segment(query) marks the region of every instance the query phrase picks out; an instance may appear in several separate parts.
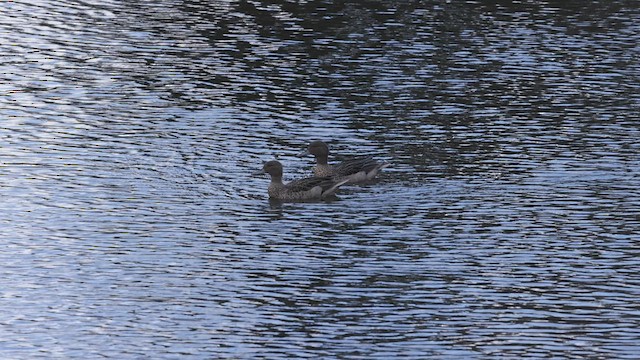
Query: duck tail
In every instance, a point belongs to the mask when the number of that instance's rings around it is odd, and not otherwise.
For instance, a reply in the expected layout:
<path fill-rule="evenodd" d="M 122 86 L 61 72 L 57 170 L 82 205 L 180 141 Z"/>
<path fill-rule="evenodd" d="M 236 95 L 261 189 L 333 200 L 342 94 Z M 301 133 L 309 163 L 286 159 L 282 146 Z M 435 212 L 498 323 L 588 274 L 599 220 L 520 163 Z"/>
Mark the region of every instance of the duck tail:
<path fill-rule="evenodd" d="M 391 165 L 391 163 L 385 161 L 380 163 L 379 164 L 377 167 L 377 171 L 380 171 L 385 168 Z"/>
<path fill-rule="evenodd" d="M 324 198 L 326 197 L 334 194 L 340 186 L 344 185 L 344 184 L 349 182 L 349 179 L 343 179 L 345 180 L 338 181 L 332 184 L 332 186 L 327 189 L 322 193 L 321 197 Z"/>

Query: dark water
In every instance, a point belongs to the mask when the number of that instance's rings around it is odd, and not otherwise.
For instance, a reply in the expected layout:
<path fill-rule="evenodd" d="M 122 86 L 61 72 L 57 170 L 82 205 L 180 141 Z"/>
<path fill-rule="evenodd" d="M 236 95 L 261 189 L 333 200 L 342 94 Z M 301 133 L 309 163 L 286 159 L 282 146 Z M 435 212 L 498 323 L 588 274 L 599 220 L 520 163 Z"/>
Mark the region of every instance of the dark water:
<path fill-rule="evenodd" d="M 555 2 L 371 1 L 367 2 L 151 1 L 66 1 L 2 1 L 0 12 L 0 356 L 7 359 L 168 358 L 520 359 L 527 358 L 637 359 L 640 350 L 640 8 L 635 1 Z M 295 156 L 312 138 L 329 141 L 336 155 L 369 154 L 393 163 L 374 184 L 344 188 L 337 202 L 270 205 L 266 196 L 267 178 L 250 176 L 265 161 L 278 157 L 290 178 L 308 174 L 312 160 Z"/>

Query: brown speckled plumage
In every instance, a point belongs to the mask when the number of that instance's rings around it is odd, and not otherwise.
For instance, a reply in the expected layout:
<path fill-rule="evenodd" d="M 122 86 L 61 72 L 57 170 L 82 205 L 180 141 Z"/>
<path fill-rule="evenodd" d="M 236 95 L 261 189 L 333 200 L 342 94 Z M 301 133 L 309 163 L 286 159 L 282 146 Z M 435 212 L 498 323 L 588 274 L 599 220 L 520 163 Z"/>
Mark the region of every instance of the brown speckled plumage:
<path fill-rule="evenodd" d="M 288 201 L 302 200 L 323 199 L 334 194 L 339 187 L 349 180 L 337 181 L 329 177 L 319 177 L 315 176 L 292 181 L 286 184 L 282 183 L 283 169 L 281 162 L 273 160 L 264 164 L 263 171 L 271 175 L 271 182 L 268 188 L 268 193 L 270 198 L 280 200 L 290 200 Z"/>
<path fill-rule="evenodd" d="M 337 180 L 347 179 L 351 183 L 357 183 L 373 179 L 381 170 L 389 165 L 387 162 L 379 162 L 370 157 L 361 157 L 348 160 L 336 165 L 332 165 L 328 164 L 328 160 L 329 150 L 327 145 L 321 141 L 314 141 L 308 145 L 308 152 L 313 155 L 316 159 L 317 164 L 314 168 L 314 176 L 331 177 Z"/>

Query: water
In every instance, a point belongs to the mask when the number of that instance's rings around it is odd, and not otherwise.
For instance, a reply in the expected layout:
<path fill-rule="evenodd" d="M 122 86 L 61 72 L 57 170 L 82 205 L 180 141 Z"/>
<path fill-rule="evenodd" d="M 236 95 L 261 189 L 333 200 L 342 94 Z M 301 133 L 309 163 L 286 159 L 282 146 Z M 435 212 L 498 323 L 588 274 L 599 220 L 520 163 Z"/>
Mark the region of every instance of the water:
<path fill-rule="evenodd" d="M 636 359 L 640 350 L 640 180 L 640 118 L 640 9 L 630 1 L 493 4 L 437 1 L 346 3 L 323 1 L 293 3 L 217 1 L 105 2 L 16 1 L 0 3 L 0 161 L 0 354 L 6 359 L 67 358 L 286 358 L 405 359 L 544 358 Z M 393 163 L 374 184 L 344 188 L 336 202 L 274 204 L 266 199 L 267 178 L 250 176 L 265 161 L 278 157 L 288 178 L 308 175 L 312 159 L 295 157 L 312 138 L 329 141 L 336 157 L 366 153 Z"/>

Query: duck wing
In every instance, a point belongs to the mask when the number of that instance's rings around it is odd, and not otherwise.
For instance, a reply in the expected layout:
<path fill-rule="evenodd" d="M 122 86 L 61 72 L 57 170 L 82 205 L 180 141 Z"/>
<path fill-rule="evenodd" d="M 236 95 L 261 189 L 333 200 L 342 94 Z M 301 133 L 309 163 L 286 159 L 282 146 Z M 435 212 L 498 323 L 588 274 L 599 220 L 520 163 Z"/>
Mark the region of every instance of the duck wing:
<path fill-rule="evenodd" d="M 285 185 L 288 189 L 294 192 L 305 192 L 310 190 L 318 186 L 322 187 L 323 192 L 333 187 L 337 183 L 330 177 L 310 177 L 291 181 Z"/>
<path fill-rule="evenodd" d="M 338 175 L 346 176 L 364 171 L 366 174 L 380 165 L 376 160 L 370 157 L 361 157 L 347 160 L 339 164 L 334 166 L 334 170 Z"/>

